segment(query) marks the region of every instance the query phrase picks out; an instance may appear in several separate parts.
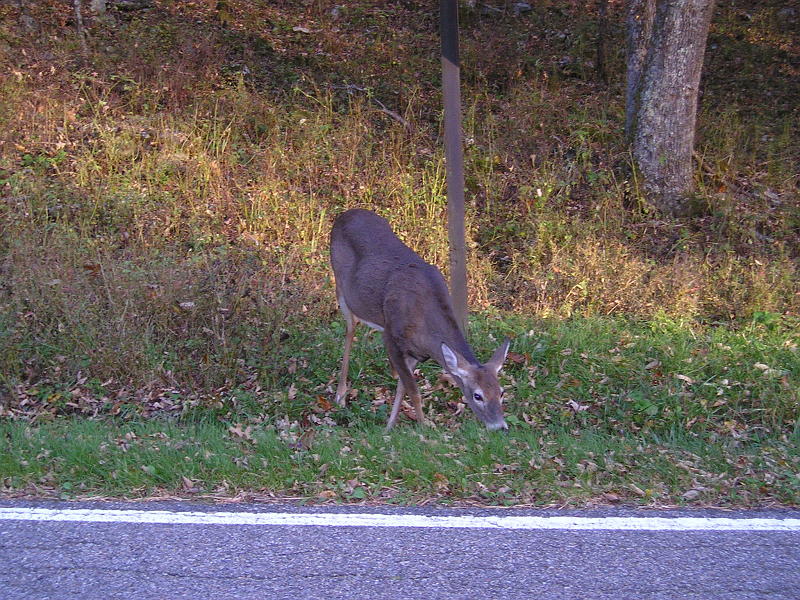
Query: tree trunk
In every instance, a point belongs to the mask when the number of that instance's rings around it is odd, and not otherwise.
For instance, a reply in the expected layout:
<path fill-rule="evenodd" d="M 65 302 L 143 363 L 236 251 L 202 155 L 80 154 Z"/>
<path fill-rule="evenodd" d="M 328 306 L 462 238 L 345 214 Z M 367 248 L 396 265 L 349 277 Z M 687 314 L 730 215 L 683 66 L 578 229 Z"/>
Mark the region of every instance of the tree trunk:
<path fill-rule="evenodd" d="M 649 202 L 663 211 L 678 214 L 684 212 L 694 188 L 692 162 L 698 93 L 703 60 L 714 0 L 630 0 L 627 21 L 627 56 L 626 135 L 631 146 L 635 163 L 642 176 L 644 190 Z"/>
<path fill-rule="evenodd" d="M 609 77 L 607 64 L 608 28 L 608 22 L 607 11 L 609 0 L 598 0 L 597 42 L 596 55 L 596 70 L 603 83 L 609 84 Z"/>
<path fill-rule="evenodd" d="M 85 29 L 83 21 L 81 4 L 81 0 L 74 0 L 74 9 L 76 24 L 76 29 L 80 44 L 81 49 L 82 61 L 83 66 L 87 65 L 89 58 L 89 51 L 86 39 Z"/>
<path fill-rule="evenodd" d="M 16 0 L 15 4 L 19 11 L 19 24 L 29 33 L 33 33 L 38 31 L 38 24 L 31 16 L 28 10 L 28 0 Z"/>

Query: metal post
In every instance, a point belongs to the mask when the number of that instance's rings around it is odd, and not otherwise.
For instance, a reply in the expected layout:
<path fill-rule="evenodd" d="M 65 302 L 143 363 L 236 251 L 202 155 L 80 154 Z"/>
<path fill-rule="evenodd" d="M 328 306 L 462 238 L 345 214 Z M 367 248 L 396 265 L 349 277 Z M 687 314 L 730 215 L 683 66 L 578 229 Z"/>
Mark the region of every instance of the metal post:
<path fill-rule="evenodd" d="M 465 334 L 467 327 L 467 283 L 466 260 L 463 156 L 461 122 L 460 75 L 458 41 L 458 13 L 457 0 L 440 0 L 440 23 L 442 46 L 442 69 L 444 108 L 444 123 L 447 194 L 448 231 L 450 247 L 450 285 L 455 314 Z"/>

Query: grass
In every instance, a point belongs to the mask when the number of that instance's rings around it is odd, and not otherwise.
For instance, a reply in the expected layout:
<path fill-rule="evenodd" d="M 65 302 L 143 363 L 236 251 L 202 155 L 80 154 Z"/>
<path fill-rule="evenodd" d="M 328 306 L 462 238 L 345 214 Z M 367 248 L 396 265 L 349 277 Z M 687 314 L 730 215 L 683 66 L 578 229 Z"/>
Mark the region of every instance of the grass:
<path fill-rule="evenodd" d="M 666 440 L 654 435 L 619 436 L 590 431 L 515 429 L 507 437 L 487 433 L 472 423 L 455 432 L 405 427 L 387 435 L 376 425 L 321 430 L 307 447 L 293 440 L 291 432 L 274 427 L 255 430 L 211 422 L 179 425 L 161 422 L 106 423 L 82 420 L 57 422 L 35 427 L 22 423 L 0 424 L 3 451 L 0 463 L 5 494 L 73 498 L 125 496 L 129 498 L 176 497 L 195 499 L 289 499 L 316 502 L 353 502 L 466 504 L 576 506 L 595 503 L 607 504 L 752 506 L 767 503 L 797 504 L 799 496 L 797 437 L 780 442 L 735 444 L 728 441 L 683 436 Z"/>
<path fill-rule="evenodd" d="M 431 427 L 417 428 L 407 418 L 389 435 L 383 431 L 393 387 L 379 339 L 363 330 L 354 348 L 351 370 L 353 392 L 347 410 L 330 405 L 337 369 L 342 333 L 339 323 L 284 339 L 285 350 L 293 357 L 266 388 L 255 384 L 203 397 L 173 387 L 119 406 L 92 382 L 81 381 L 59 391 L 49 387 L 33 390 L 11 412 L 17 418 L 0 425 L 0 470 L 7 495 L 32 494 L 69 497 L 170 496 L 197 498 L 292 498 L 310 501 L 419 502 L 553 505 L 597 503 L 754 505 L 771 502 L 797 504 L 800 495 L 798 442 L 800 438 L 798 330 L 795 323 L 766 313 L 738 331 L 718 326 L 698 327 L 664 317 L 643 323 L 604 318 L 540 321 L 519 318 L 474 320 L 472 326 L 474 345 L 484 351 L 504 335 L 516 335 L 504 376 L 510 435 L 485 433 L 460 403 L 457 391 L 439 378 L 439 368 L 423 364 L 419 381 Z"/>
<path fill-rule="evenodd" d="M 378 338 L 362 335 L 352 369 L 359 379 L 348 411 L 331 410 L 330 399 L 344 331 L 336 311 L 327 253 L 327 235 L 335 214 L 354 206 L 370 207 L 390 219 L 400 236 L 432 263 L 448 264 L 436 15 L 407 3 L 315 2 L 287 8 L 280 3 L 229 1 L 227 10 L 156 0 L 152 10 L 112 14 L 107 21 L 87 19 L 90 61 L 81 61 L 68 3 L 49 1 L 26 7 L 1 7 L 0 54 L 14 68 L 0 80 L 0 417 L 7 436 L 52 436 L 51 458 L 73 452 L 56 440 L 83 426 L 93 447 L 118 452 L 116 441 L 135 425 L 140 440 L 209 435 L 208 444 L 226 445 L 224 464 L 187 476 L 209 495 L 224 482 L 312 498 L 327 490 L 348 498 L 287 443 L 314 430 L 321 454 L 359 447 L 359 439 L 411 451 L 419 432 L 400 432 L 387 443 L 377 439 L 392 386 Z M 630 442 L 637 456 L 701 454 L 695 444 L 710 444 L 724 463 L 739 447 L 761 482 L 792 457 L 789 441 L 797 436 L 797 344 L 799 223 L 796 60 L 800 50 L 779 2 L 718 7 L 708 49 L 697 144 L 695 215 L 676 220 L 653 212 L 639 193 L 623 141 L 623 55 L 610 53 L 608 85 L 593 72 L 596 14 L 581 6 L 551 1 L 521 16 L 462 8 L 463 87 L 470 287 L 475 347 L 485 353 L 505 334 L 515 338 L 506 374 L 512 435 L 544 471 L 502 475 L 497 488 L 510 487 L 503 501 L 546 502 L 627 494 L 595 483 L 583 491 L 556 484 L 552 456 L 576 467 L 605 453 L 570 458 L 569 444 Z M 48 493 L 107 494 L 179 492 L 183 483 L 177 466 L 159 483 L 154 458 L 89 474 L 49 468 L 29 476 L 13 470 L 36 456 L 21 455 L 1 471 L 10 494 L 37 485 Z M 439 472 L 443 501 L 477 498 L 493 478 L 493 464 L 526 464 L 512 445 L 473 469 L 466 485 L 452 465 L 405 478 L 393 471 L 385 486 L 400 498 L 422 498 Z M 421 371 L 434 429 L 421 434 L 444 446 L 449 435 L 474 455 L 498 443 L 463 425 L 457 395 L 426 365 Z M 315 486 L 257 478 L 257 468 L 236 465 L 229 427 L 250 428 L 257 441 L 298 471 Z M 661 489 L 653 476 L 643 477 L 664 503 L 681 497 L 687 481 L 667 475 L 681 484 Z M 611 10 L 610 47 L 624 47 L 622 15 Z M 753 484 L 744 503 L 777 498 Z M 376 478 L 363 492 L 375 500 L 385 485 Z M 723 501 L 721 491 L 702 495 L 698 500 Z M 368 461 L 376 476 L 384 466 L 376 456 Z"/>

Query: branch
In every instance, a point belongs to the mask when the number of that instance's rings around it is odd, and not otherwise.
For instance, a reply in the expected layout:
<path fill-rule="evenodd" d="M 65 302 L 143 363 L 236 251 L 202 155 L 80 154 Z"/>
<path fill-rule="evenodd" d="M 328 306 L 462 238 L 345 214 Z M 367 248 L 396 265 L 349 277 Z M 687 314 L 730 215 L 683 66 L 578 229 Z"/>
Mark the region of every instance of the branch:
<path fill-rule="evenodd" d="M 408 133 L 413 133 L 414 129 L 413 125 L 396 112 L 389 109 L 379 100 L 372 95 L 368 89 L 351 84 L 348 84 L 340 86 L 332 86 L 335 88 L 344 90 L 351 94 L 356 90 L 365 94 L 378 105 L 379 110 L 398 122 L 405 128 Z"/>

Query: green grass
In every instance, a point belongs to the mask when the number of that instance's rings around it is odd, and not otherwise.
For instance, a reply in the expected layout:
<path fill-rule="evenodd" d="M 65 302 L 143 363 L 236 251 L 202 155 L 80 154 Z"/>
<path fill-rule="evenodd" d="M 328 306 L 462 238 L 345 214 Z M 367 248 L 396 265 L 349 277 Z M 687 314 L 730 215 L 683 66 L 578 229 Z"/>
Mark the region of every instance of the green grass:
<path fill-rule="evenodd" d="M 307 446 L 296 441 L 295 431 L 268 426 L 232 427 L 222 423 L 110 422 L 64 420 L 38 426 L 22 423 L 0 423 L 0 470 L 4 495 L 32 495 L 72 499 L 92 497 L 180 497 L 198 499 L 245 499 L 288 498 L 307 501 L 410 503 L 424 500 L 442 504 L 543 505 L 584 505 L 588 503 L 623 503 L 650 505 L 697 504 L 728 506 L 753 506 L 766 503 L 797 504 L 800 499 L 798 436 L 781 441 L 739 443 L 688 436 L 666 439 L 654 435 L 622 436 L 590 431 L 570 431 L 553 427 L 538 429 L 514 427 L 509 435 L 489 434 L 473 423 L 454 432 L 406 427 L 386 435 L 378 425 L 321 429 Z"/>
<path fill-rule="evenodd" d="M 479 355 L 487 353 L 504 334 L 515 337 L 502 379 L 507 392 L 506 414 L 512 430 L 507 436 L 485 432 L 462 407 L 456 390 L 438 381 L 439 367 L 423 364 L 419 381 L 431 427 L 419 428 L 406 418 L 388 435 L 383 430 L 394 385 L 379 338 L 362 329 L 351 360 L 352 397 L 346 410 L 332 406 L 331 398 L 339 363 L 343 329 L 338 321 L 285 336 L 282 350 L 290 358 L 267 386 L 240 386 L 236 391 L 200 398 L 174 388 L 123 406 L 96 401 L 104 389 L 84 382 L 60 391 L 49 389 L 29 390 L 24 402 L 6 408 L 18 418 L 0 425 L 0 474 L 7 494 L 86 496 L 289 497 L 313 501 L 415 502 L 424 499 L 445 503 L 536 504 L 623 502 L 666 505 L 693 502 L 727 505 L 755 505 L 770 502 L 797 504 L 800 428 L 798 330 L 794 321 L 765 313 L 737 330 L 716 325 L 691 325 L 663 317 L 646 323 L 604 318 L 540 321 L 517 317 L 473 319 L 472 338 Z"/>

